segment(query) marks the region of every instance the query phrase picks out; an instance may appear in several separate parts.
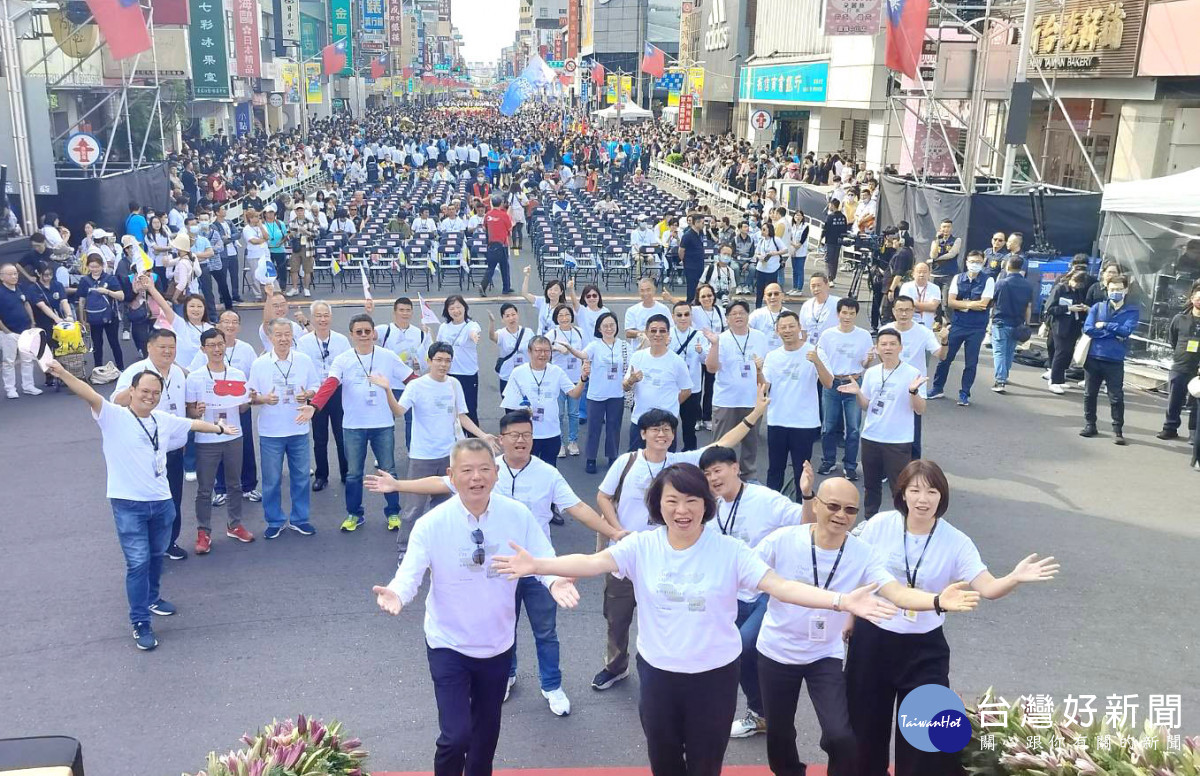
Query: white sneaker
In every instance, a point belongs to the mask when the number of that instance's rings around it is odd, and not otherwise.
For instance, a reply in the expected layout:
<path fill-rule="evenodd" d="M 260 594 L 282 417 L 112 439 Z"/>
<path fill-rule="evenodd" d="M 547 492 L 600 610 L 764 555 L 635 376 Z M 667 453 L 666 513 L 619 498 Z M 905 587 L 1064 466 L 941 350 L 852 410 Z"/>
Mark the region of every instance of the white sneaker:
<path fill-rule="evenodd" d="M 560 449 L 558 453 L 558 458 L 565 458 L 567 455 L 567 447 L 560 445 Z"/>
<path fill-rule="evenodd" d="M 1051 383 L 1049 386 L 1050 393 L 1051 392 L 1058 395 L 1062 395 L 1066 393 L 1066 386 L 1062 384 L 1055 384 Z"/>
<path fill-rule="evenodd" d="M 1042 373 L 1040 377 L 1044 380 L 1050 380 L 1052 375 L 1051 370 L 1047 369 Z"/>
<path fill-rule="evenodd" d="M 16 390 L 11 390 L 6 392 L 6 397 L 9 399 L 18 399 L 19 395 Z"/>
<path fill-rule="evenodd" d="M 41 395 L 43 392 L 42 390 L 36 387 L 27 387 L 22 390 L 25 394 L 33 396 Z"/>
<path fill-rule="evenodd" d="M 307 288 L 306 287 L 303 291 L 303 295 L 306 297 L 311 297 L 312 295 L 311 289 Z"/>
<path fill-rule="evenodd" d="M 565 716 L 569 715 L 571 709 L 569 699 L 561 687 L 551 691 L 542 691 L 543 697 L 547 699 L 551 711 L 557 716 Z"/>
<path fill-rule="evenodd" d="M 121 339 L 124 341 L 128 341 L 131 339 L 131 335 L 130 331 L 126 330 L 121 333 Z"/>
<path fill-rule="evenodd" d="M 567 446 L 567 452 L 572 456 L 576 456 L 580 455 L 580 450 L 578 444 L 575 442 L 569 442 Z"/>
<path fill-rule="evenodd" d="M 297 289 L 291 289 L 286 292 L 285 296 L 289 298 L 297 296 L 299 292 Z"/>
<path fill-rule="evenodd" d="M 502 703 L 503 702 L 508 702 L 512 689 L 516 682 L 516 676 L 510 676 L 507 680 L 506 688 Z"/>
<path fill-rule="evenodd" d="M 185 481 L 190 482 L 194 482 L 197 480 L 197 476 L 195 472 L 185 472 L 184 477 Z"/>
<path fill-rule="evenodd" d="M 744 717 L 732 723 L 730 738 L 748 738 L 760 733 L 765 733 L 767 728 L 767 723 L 765 718 L 756 714 L 748 709 Z"/>

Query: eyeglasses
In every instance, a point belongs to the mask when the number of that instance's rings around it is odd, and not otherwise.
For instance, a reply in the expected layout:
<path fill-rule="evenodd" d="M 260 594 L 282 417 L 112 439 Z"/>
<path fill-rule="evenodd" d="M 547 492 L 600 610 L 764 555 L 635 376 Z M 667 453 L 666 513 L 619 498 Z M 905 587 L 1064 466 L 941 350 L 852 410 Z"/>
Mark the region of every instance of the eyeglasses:
<path fill-rule="evenodd" d="M 506 432 L 501 434 L 501 436 L 510 438 L 514 441 L 531 441 L 533 437 L 532 432 Z"/>
<path fill-rule="evenodd" d="M 850 517 L 854 517 L 858 515 L 859 511 L 859 507 L 850 505 L 846 505 L 835 502 L 828 502 L 816 495 L 816 500 L 820 502 L 834 514 L 841 512 Z"/>
<path fill-rule="evenodd" d="M 473 563 L 478 566 L 482 566 L 485 559 L 485 551 L 483 546 L 485 539 L 484 535 L 481 529 L 475 529 L 471 534 L 472 540 L 477 546 L 472 555 Z"/>

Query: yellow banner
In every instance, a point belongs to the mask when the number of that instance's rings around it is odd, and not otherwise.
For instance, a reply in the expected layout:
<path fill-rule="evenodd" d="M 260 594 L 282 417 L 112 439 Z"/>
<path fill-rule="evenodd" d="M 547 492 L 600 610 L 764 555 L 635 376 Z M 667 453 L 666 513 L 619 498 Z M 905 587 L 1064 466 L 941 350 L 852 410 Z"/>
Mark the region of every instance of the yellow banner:
<path fill-rule="evenodd" d="M 304 64 L 306 96 L 308 104 L 323 104 L 323 92 L 321 78 L 321 63 L 317 62 L 309 62 Z"/>
<path fill-rule="evenodd" d="M 394 77 L 392 81 L 391 93 L 393 97 L 402 97 L 404 94 L 405 79 L 398 77 Z"/>
<path fill-rule="evenodd" d="M 610 74 L 606 76 L 606 103 L 613 104 L 617 102 L 617 75 Z M 620 76 L 620 94 L 623 100 L 628 101 L 632 92 L 633 84 L 633 79 L 631 75 Z"/>
<path fill-rule="evenodd" d="M 299 104 L 301 101 L 301 96 L 299 90 L 299 65 L 295 63 L 281 63 L 280 68 L 280 72 L 285 100 L 288 104 Z"/>

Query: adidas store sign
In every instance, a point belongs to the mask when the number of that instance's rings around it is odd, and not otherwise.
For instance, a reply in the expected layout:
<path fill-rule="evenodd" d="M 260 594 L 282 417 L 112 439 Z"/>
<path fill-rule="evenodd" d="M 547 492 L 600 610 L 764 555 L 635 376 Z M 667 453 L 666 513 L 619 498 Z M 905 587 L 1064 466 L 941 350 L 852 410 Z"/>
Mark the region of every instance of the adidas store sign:
<path fill-rule="evenodd" d="M 704 48 L 708 51 L 716 51 L 728 48 L 730 41 L 730 32 L 726 14 L 726 0 L 714 0 L 713 6 L 707 18 L 707 27 L 704 38 Z"/>

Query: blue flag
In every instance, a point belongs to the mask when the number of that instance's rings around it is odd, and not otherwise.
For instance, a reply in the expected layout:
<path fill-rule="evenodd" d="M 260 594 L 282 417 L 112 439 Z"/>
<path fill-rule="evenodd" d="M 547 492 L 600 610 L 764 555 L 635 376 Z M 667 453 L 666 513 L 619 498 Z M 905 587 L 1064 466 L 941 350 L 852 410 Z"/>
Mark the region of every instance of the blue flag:
<path fill-rule="evenodd" d="M 522 76 L 511 80 L 500 105 L 500 113 L 505 116 L 512 116 L 526 100 L 537 92 L 537 86 Z"/>

